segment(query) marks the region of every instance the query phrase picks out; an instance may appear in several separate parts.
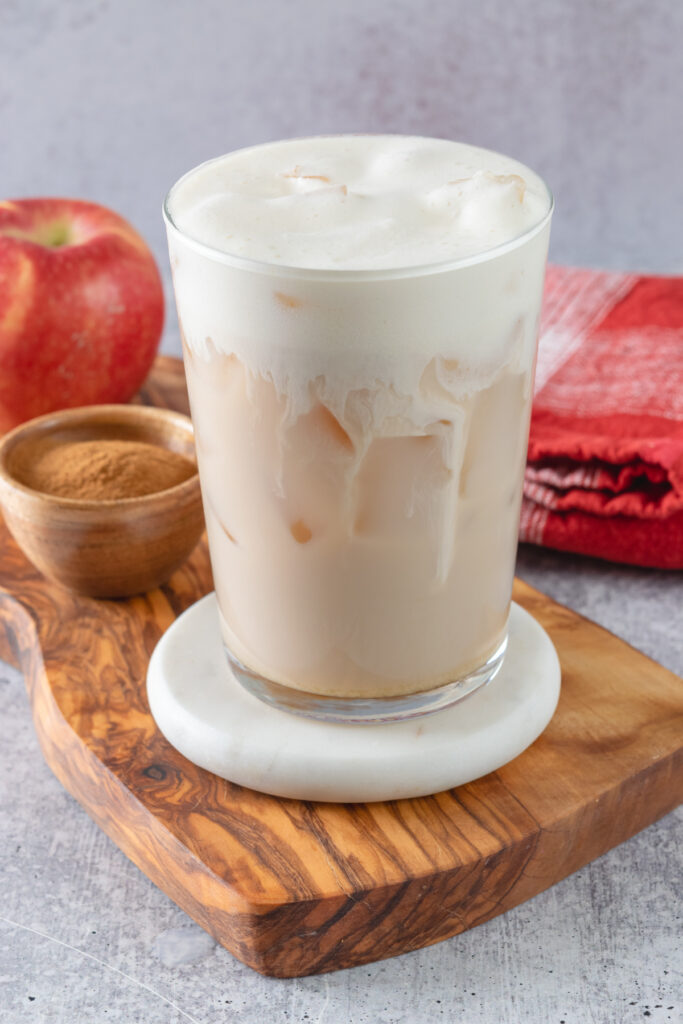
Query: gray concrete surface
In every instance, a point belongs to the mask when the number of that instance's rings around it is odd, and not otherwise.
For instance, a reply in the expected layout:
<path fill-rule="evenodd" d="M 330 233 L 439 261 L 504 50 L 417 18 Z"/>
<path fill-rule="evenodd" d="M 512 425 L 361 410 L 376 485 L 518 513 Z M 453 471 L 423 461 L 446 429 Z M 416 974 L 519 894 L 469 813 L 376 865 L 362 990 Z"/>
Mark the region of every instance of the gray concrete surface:
<path fill-rule="evenodd" d="M 649 1020 L 654 1023 L 683 1021 L 680 882 L 683 871 L 683 813 L 679 810 L 556 886 L 505 915 L 439 945 L 391 960 L 322 977 L 283 981 L 263 978 L 243 966 L 218 946 L 125 858 L 60 786 L 41 759 L 20 674 L 0 664 L 0 852 L 0 1020 L 5 1024 L 178 1024 L 271 1024 L 432 1024 L 461 1021 L 465 1024 L 629 1024 Z M 625 568 L 526 547 L 520 553 L 518 571 L 525 579 L 609 628 L 679 673 L 683 672 L 681 574 Z"/>

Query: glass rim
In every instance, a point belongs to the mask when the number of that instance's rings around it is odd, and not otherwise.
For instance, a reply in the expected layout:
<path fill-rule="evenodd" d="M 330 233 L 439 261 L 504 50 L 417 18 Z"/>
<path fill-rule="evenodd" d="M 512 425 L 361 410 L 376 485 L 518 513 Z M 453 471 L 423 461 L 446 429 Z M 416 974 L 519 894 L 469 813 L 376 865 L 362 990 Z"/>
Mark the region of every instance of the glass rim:
<path fill-rule="evenodd" d="M 201 170 L 224 159 L 233 153 L 245 152 L 277 144 L 273 142 L 266 142 L 228 152 L 200 163 L 181 176 L 169 189 L 162 204 L 162 214 L 168 230 L 176 235 L 191 248 L 210 259 L 239 270 L 273 276 L 324 281 L 376 281 L 427 276 L 476 265 L 496 258 L 516 249 L 542 231 L 551 219 L 555 205 L 553 193 L 544 178 L 520 161 L 515 161 L 532 174 L 543 186 L 547 201 L 547 209 L 538 221 L 507 241 L 469 256 L 443 259 L 429 263 L 385 268 L 324 268 L 300 266 L 262 260 L 226 252 L 200 240 L 178 226 L 171 211 L 171 203 L 174 195 L 184 182 Z M 496 151 L 464 143 L 472 149 L 498 156 L 505 156 Z M 330 133 L 322 136 L 298 137 L 303 140 L 307 138 L 331 138 L 343 136 Z M 431 138 L 424 136 L 403 136 L 418 138 Z M 364 133 L 343 133 L 359 135 Z"/>

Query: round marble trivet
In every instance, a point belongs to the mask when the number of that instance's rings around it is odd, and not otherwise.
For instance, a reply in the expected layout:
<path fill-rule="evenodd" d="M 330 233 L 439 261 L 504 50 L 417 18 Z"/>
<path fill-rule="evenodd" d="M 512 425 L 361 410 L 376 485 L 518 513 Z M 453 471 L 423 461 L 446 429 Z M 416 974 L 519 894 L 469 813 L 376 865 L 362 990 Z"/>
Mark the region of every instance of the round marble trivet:
<path fill-rule="evenodd" d="M 174 747 L 193 763 L 235 783 L 276 796 L 308 800 L 343 802 L 384 801 L 428 795 L 469 782 L 504 765 L 525 750 L 543 731 L 556 709 L 560 685 L 560 668 L 555 648 L 543 628 L 525 610 L 512 603 L 508 647 L 503 666 L 494 680 L 460 703 L 427 716 L 385 724 L 335 724 L 304 718 L 275 709 L 249 694 L 232 676 L 222 647 L 215 594 L 210 594 L 185 611 L 160 639 L 149 664 L 147 686 L 151 711 L 161 732 Z"/>

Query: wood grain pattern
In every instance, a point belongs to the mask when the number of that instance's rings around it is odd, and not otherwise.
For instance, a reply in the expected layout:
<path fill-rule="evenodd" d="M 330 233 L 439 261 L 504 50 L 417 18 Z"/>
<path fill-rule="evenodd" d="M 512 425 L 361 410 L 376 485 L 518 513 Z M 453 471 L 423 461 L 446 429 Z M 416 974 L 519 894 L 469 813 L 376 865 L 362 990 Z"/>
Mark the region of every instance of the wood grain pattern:
<path fill-rule="evenodd" d="M 3 531 L 0 561 L 0 618 L 13 634 L 20 664 L 26 674 L 37 732 L 48 765 L 100 826 L 149 877 L 236 956 L 262 973 L 290 977 L 365 963 L 437 942 L 482 922 L 526 900 L 656 820 L 680 803 L 682 793 L 683 687 L 678 678 L 610 634 L 517 581 L 514 597 L 546 627 L 558 649 L 563 669 L 563 690 L 557 714 L 543 736 L 514 762 L 476 782 L 426 799 L 362 805 L 315 804 L 272 798 L 226 782 L 190 764 L 161 737 L 149 713 L 145 691 L 146 666 L 157 639 L 178 614 L 212 587 L 205 542 L 163 588 L 125 601 L 97 601 L 73 595 L 39 577 Z M 161 359 L 143 394 L 146 399 L 183 408 L 182 368 L 175 360 Z"/>

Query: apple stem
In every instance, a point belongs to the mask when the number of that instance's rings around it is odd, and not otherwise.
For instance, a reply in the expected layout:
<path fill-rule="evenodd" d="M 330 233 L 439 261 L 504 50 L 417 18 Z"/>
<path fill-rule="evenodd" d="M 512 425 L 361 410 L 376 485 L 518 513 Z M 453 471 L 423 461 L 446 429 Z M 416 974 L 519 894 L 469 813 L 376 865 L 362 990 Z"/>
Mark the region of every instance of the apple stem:
<path fill-rule="evenodd" d="M 67 244 L 70 240 L 70 231 L 68 225 L 61 221 L 55 221 L 48 225 L 43 238 L 41 240 L 44 245 L 55 248 Z"/>

